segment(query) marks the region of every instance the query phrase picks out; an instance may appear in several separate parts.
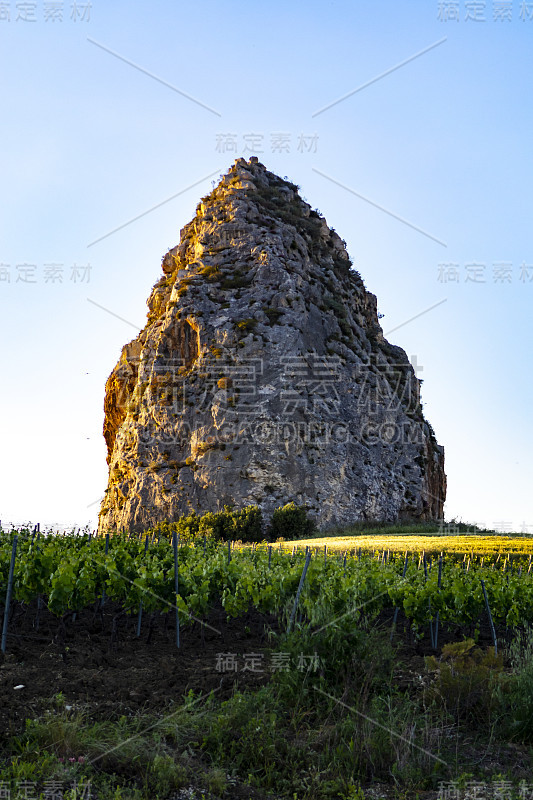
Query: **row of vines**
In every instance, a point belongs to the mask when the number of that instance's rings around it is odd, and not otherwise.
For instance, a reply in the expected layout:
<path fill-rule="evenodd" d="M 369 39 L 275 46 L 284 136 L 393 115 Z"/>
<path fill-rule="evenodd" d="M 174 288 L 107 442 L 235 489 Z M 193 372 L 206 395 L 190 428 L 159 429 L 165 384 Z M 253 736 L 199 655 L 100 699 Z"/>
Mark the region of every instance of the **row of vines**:
<path fill-rule="evenodd" d="M 95 539 L 89 535 L 44 536 L 26 531 L 0 533 L 0 607 L 6 615 L 6 600 L 12 560 L 11 602 L 26 604 L 42 603 L 56 616 L 79 612 L 88 606 L 112 601 L 130 612 L 167 612 L 177 608 L 182 626 L 194 619 L 206 619 L 215 603 L 221 603 L 228 616 L 238 616 L 252 607 L 289 619 L 306 561 L 308 565 L 299 600 L 299 614 L 313 626 L 328 625 L 346 615 L 371 614 L 387 608 L 402 609 L 415 630 L 438 618 L 442 624 L 472 625 L 486 609 L 485 588 L 495 624 L 510 627 L 533 622 L 533 575 L 530 555 L 515 553 L 510 557 L 500 553 L 486 558 L 475 554 L 443 553 L 433 559 L 423 554 L 356 550 L 352 553 L 328 553 L 327 548 L 284 548 L 282 543 L 243 545 L 216 542 L 206 537 L 178 544 L 178 590 L 176 594 L 174 550 L 168 539 L 132 538 L 127 535 Z M 17 536 L 15 557 L 13 543 Z"/>

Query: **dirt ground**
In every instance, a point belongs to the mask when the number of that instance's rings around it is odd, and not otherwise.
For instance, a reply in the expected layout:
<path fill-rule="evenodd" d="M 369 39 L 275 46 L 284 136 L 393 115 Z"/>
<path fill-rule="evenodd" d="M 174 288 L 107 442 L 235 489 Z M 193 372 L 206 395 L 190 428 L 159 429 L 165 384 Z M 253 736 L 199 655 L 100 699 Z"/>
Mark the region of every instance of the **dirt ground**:
<path fill-rule="evenodd" d="M 38 715 L 44 703 L 56 694 L 62 693 L 66 703 L 83 705 L 100 718 L 115 718 L 144 711 L 157 712 L 182 699 L 191 688 L 197 694 L 216 690 L 220 700 L 229 697 L 235 684 L 241 689 L 255 689 L 269 680 L 268 658 L 273 645 L 268 639 L 267 630 L 279 631 L 279 625 L 276 616 L 262 614 L 254 609 L 237 618 L 228 620 L 222 606 L 212 610 L 204 626 L 198 621 L 181 627 L 180 648 L 176 646 L 175 619 L 173 614 L 144 614 L 140 638 L 136 636 L 137 618 L 109 602 L 102 608 L 87 608 L 73 618 L 71 613 L 59 620 L 42 607 L 38 615 L 36 603 L 29 607 L 17 604 L 11 612 L 6 656 L 0 655 L 0 725 L 5 735 L 20 732 L 26 718 Z M 401 643 L 401 655 L 416 669 L 424 670 L 424 656 L 434 653 L 427 628 L 420 640 L 415 639 L 404 615 L 399 613 L 394 641 Z M 447 642 L 456 641 L 473 632 L 456 626 L 440 626 L 438 650 Z M 490 646 L 492 641 L 488 620 L 481 620 L 479 645 Z M 233 671 L 220 665 L 220 653 L 236 655 L 237 670 Z M 378 624 L 390 631 L 393 612 L 388 610 L 381 613 Z M 500 646 L 510 638 L 510 631 L 497 630 Z M 251 654 L 260 655 L 254 662 L 243 658 Z"/>
<path fill-rule="evenodd" d="M 49 707 L 51 698 L 61 693 L 66 704 L 82 706 L 94 720 L 112 720 L 141 713 L 161 714 L 180 703 L 191 688 L 197 696 L 215 690 L 218 700 L 229 699 L 235 688 L 255 690 L 270 680 L 269 660 L 277 645 L 269 639 L 268 631 L 280 631 L 276 616 L 262 614 L 254 609 L 236 619 L 229 619 L 221 606 L 212 610 L 204 626 L 197 622 L 181 627 L 180 648 L 176 647 L 175 614 L 157 615 L 144 614 L 140 638 L 136 636 L 137 616 L 127 614 L 109 602 L 102 608 L 87 608 L 74 618 L 70 613 L 60 621 L 42 607 L 37 622 L 37 606 L 15 605 L 11 613 L 6 655 L 0 654 L 0 728 L 4 741 L 22 732 L 27 718 L 36 718 Z M 441 625 L 437 652 L 432 649 L 428 625 L 420 639 L 414 637 L 410 625 L 401 612 L 398 617 L 394 640 L 399 646 L 396 680 L 399 688 L 415 690 L 416 677 L 425 674 L 424 656 L 439 653 L 443 645 L 473 634 L 473 629 Z M 512 763 L 521 763 L 526 771 L 530 762 L 527 748 L 512 749 L 508 744 L 489 754 L 494 771 L 502 771 Z M 488 619 L 481 619 L 479 643 L 482 647 L 491 646 L 492 640 Z M 390 609 L 381 613 L 375 623 L 389 634 L 394 612 Z M 230 654 L 237 659 L 238 671 L 221 669 L 219 654 Z M 497 632 L 500 647 L 511 638 L 512 632 L 498 627 Z M 479 751 L 473 746 L 469 760 L 487 760 L 487 753 Z M 243 669 L 246 660 L 252 654 L 256 656 L 254 668 Z M 420 799 L 435 800 L 436 792 L 420 792 Z M 242 797 L 263 796 L 243 786 Z M 383 786 L 375 797 L 393 796 Z M 236 786 L 234 796 L 241 797 Z"/>
<path fill-rule="evenodd" d="M 140 638 L 136 637 L 137 615 L 128 616 L 109 603 L 102 610 L 86 609 L 73 620 L 72 613 L 59 620 L 42 608 L 37 629 L 37 607 L 16 608 L 11 616 L 5 657 L 0 654 L 0 728 L 5 736 L 21 731 L 26 719 L 38 715 L 48 699 L 61 692 L 67 704 L 82 704 L 98 717 L 111 719 L 144 711 L 157 712 L 182 699 L 191 688 L 197 694 L 217 690 L 217 697 L 224 699 L 230 696 L 236 683 L 240 689 L 254 689 L 269 681 L 270 674 L 266 668 L 259 672 L 260 662 L 248 662 L 249 668 L 244 670 L 246 654 L 267 654 L 271 648 L 266 635 L 266 628 L 277 630 L 277 620 L 254 610 L 236 619 L 227 620 L 223 608 L 213 609 L 204 627 L 198 621 L 181 628 L 179 650 L 176 645 L 175 617 L 144 614 Z M 236 654 L 238 671 L 217 668 L 218 653 Z"/>

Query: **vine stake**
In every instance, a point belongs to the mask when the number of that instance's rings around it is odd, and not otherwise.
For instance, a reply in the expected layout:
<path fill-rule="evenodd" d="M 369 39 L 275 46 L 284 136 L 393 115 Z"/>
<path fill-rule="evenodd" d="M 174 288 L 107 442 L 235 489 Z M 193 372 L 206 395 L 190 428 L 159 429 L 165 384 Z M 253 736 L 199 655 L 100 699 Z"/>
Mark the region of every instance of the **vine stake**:
<path fill-rule="evenodd" d="M 17 535 L 15 535 L 13 541 L 11 559 L 9 571 L 8 582 L 5 605 L 3 625 L 1 645 L 2 654 L 6 652 L 6 647 L 9 613 L 12 592 L 13 580 L 17 543 Z"/>

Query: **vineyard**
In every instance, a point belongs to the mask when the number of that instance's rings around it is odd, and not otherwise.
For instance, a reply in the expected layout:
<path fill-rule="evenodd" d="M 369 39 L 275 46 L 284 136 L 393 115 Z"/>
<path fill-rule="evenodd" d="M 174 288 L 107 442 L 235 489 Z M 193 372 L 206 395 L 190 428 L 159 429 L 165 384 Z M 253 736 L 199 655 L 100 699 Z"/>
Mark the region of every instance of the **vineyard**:
<path fill-rule="evenodd" d="M 533 623 L 533 543 L 528 538 L 405 536 L 260 541 L 248 524 L 251 541 L 225 540 L 223 534 L 240 532 L 234 526 L 217 532 L 199 518 L 190 525 L 164 525 L 142 534 L 123 533 L 97 537 L 84 530 L 61 535 L 29 528 L 0 532 L 0 621 L 3 627 L 0 660 L 0 724 L 5 742 L 0 747 L 0 796 L 21 781 L 29 776 L 45 797 L 47 779 L 63 784 L 66 798 L 208 798 L 361 800 L 365 797 L 409 797 L 412 786 L 427 800 L 447 797 L 436 786 L 463 773 L 473 775 L 485 757 L 500 776 L 520 751 L 522 767 L 512 775 L 523 784 L 507 797 L 526 797 L 532 727 L 533 668 L 512 678 L 505 668 L 513 645 Z M 75 785 L 85 779 L 97 782 L 94 795 L 75 794 Z M 491 725 L 497 721 L 507 742 L 492 743 Z M 365 794 L 362 788 L 380 779 L 382 795 Z M 387 784 L 392 770 L 396 788 Z"/>
<path fill-rule="evenodd" d="M 175 616 L 177 629 L 205 618 L 218 602 L 229 617 L 237 617 L 252 608 L 277 616 L 290 626 L 294 618 L 298 586 L 298 620 L 314 626 L 329 625 L 343 615 L 374 615 L 386 609 L 400 609 L 415 631 L 434 623 L 474 627 L 486 612 L 496 625 L 511 628 L 533 622 L 533 589 L 532 554 L 513 540 L 513 552 L 497 552 L 481 540 L 479 551 L 404 552 L 359 547 L 350 552 L 328 551 L 327 544 L 315 547 L 264 543 L 247 545 L 215 542 L 207 537 L 182 543 L 175 534 L 173 540 L 147 535 L 138 539 L 127 535 L 96 538 L 89 534 L 45 537 L 28 530 L 3 534 L 0 544 L 0 597 L 7 598 L 22 613 L 35 614 L 34 627 L 38 629 L 41 607 L 74 626 L 77 613 L 90 606 L 97 612 L 107 601 L 119 609 L 116 614 L 133 620 L 137 637 L 140 633 L 143 615 Z M 8 626 L 9 609 L 4 608 L 5 635 L 16 636 L 16 625 Z"/>

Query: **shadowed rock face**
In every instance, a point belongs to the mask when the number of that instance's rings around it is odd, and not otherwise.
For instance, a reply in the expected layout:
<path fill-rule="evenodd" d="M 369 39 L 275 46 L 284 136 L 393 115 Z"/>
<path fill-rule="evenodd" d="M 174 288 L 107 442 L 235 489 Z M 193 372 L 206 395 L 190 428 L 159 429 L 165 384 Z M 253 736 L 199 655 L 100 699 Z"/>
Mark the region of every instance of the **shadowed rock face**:
<path fill-rule="evenodd" d="M 212 193 L 199 203 L 195 218 L 181 230 L 180 243 L 163 257 L 163 275 L 150 292 L 148 322 L 137 338 L 127 345 L 106 384 L 104 434 L 108 449 L 109 483 L 100 513 L 99 531 L 123 527 L 137 530 L 165 519 L 174 519 L 186 513 L 222 510 L 225 504 L 260 506 L 266 516 L 289 501 L 307 505 L 321 529 L 362 520 L 398 521 L 442 518 L 446 487 L 443 453 L 421 411 L 418 379 L 404 351 L 385 340 L 378 319 L 376 297 L 366 290 L 359 274 L 353 269 L 343 241 L 299 196 L 296 186 L 267 171 L 255 158 L 237 160 Z"/>

